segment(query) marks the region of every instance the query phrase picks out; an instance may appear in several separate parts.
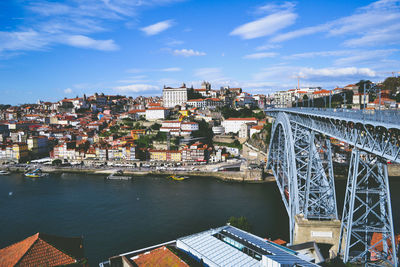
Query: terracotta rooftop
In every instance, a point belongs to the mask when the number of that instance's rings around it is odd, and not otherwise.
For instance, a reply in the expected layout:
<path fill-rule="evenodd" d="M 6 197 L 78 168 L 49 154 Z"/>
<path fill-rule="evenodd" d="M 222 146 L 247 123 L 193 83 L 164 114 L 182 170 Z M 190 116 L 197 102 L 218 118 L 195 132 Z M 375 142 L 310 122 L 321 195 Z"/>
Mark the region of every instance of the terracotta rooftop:
<path fill-rule="evenodd" d="M 153 250 L 152 251 L 141 254 L 133 258 L 133 260 L 139 267 L 144 266 L 170 266 L 183 267 L 190 266 L 184 262 L 177 256 L 164 246 L 161 247 Z"/>
<path fill-rule="evenodd" d="M 54 236 L 41 233 L 36 233 L 36 234 L 0 250 L 0 266 L 54 266 L 72 264 L 77 262 L 84 258 L 82 238 L 70 238 Z"/>
<path fill-rule="evenodd" d="M 232 121 L 247 121 L 249 120 L 256 121 L 257 119 L 253 117 L 249 118 L 229 118 L 225 120 Z"/>

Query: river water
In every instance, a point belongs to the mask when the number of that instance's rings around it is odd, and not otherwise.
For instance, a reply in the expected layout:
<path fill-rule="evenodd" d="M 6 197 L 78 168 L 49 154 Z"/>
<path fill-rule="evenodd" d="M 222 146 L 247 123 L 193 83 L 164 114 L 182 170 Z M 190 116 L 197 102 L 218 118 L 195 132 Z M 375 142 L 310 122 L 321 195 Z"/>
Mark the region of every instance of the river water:
<path fill-rule="evenodd" d="M 198 177 L 179 182 L 169 180 L 164 177 L 138 177 L 131 181 L 105 181 L 102 176 L 78 174 L 52 174 L 48 177 L 34 180 L 23 177 L 20 173 L 7 176 L 0 176 L 0 248 L 21 240 L 37 232 L 66 236 L 84 236 L 85 252 L 91 265 L 95 265 L 111 256 L 167 241 L 183 236 L 225 224 L 230 216 L 246 216 L 253 227 L 253 232 L 262 237 L 289 239 L 288 232 L 288 219 L 275 183 L 255 184 L 248 184 L 224 182 L 211 178 Z M 400 180 L 391 180 L 392 202 L 396 225 L 400 225 L 400 194 Z M 340 180 L 337 184 L 338 206 L 342 207 L 345 182 Z"/>

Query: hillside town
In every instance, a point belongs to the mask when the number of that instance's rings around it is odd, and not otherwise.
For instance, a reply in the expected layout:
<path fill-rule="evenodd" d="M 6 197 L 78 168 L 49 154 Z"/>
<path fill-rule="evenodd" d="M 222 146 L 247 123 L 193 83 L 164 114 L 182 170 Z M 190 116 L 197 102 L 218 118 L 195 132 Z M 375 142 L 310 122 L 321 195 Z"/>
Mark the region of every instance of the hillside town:
<path fill-rule="evenodd" d="M 317 87 L 299 88 L 275 92 L 268 95 L 247 93 L 240 88 L 223 87 L 213 90 L 209 82 L 203 82 L 200 88 L 187 87 L 184 83 L 178 87 L 163 87 L 162 96 L 145 97 L 141 96 L 135 98 L 118 95 L 108 95 L 96 93 L 93 95 L 62 99 L 56 102 L 39 101 L 35 104 L 27 104 L 16 106 L 2 105 L 0 112 L 0 159 L 3 164 L 23 163 L 46 158 L 48 164 L 91 166 L 141 166 L 146 162 L 160 163 L 165 162 L 185 165 L 223 162 L 240 156 L 252 163 L 265 164 L 271 120 L 264 115 L 264 109 L 273 107 L 278 108 L 297 107 L 371 109 L 398 109 L 399 91 L 386 89 L 384 84 L 371 84 L 367 86 L 352 84 L 331 90 L 327 90 Z"/>

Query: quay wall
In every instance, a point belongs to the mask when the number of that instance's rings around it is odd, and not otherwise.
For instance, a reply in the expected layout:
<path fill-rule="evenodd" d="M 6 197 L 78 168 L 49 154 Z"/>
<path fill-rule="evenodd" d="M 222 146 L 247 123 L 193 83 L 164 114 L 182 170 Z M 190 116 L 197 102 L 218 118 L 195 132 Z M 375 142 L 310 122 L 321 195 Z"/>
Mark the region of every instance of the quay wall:
<path fill-rule="evenodd" d="M 238 172 L 230 171 L 209 172 L 203 171 L 145 171 L 129 169 L 123 169 L 125 175 L 140 176 L 153 175 L 157 175 L 166 176 L 175 174 L 180 175 L 190 176 L 205 177 L 213 177 L 221 180 L 228 181 L 255 183 L 271 182 L 274 181 L 274 177 L 270 175 L 266 176 L 262 170 L 254 170 L 236 171 Z M 52 173 L 78 173 L 95 174 L 102 175 L 106 176 L 114 172 L 120 168 L 97 169 L 93 168 L 65 167 L 42 166 L 41 168 L 43 172 Z M 23 173 L 25 169 L 22 167 L 8 167 L 8 171 Z"/>

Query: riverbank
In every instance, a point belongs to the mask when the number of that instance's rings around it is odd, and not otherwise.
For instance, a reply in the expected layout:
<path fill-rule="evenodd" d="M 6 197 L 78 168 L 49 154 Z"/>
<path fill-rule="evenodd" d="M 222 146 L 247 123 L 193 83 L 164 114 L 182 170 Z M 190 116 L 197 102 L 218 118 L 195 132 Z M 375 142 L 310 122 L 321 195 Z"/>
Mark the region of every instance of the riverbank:
<path fill-rule="evenodd" d="M 80 167 L 72 166 L 66 167 L 44 166 L 40 166 L 43 172 L 52 173 L 77 173 L 101 175 L 106 176 L 113 173 L 118 170 L 122 169 L 125 175 L 132 176 L 145 176 L 149 175 L 162 176 L 167 176 L 175 174 L 196 177 L 212 177 L 224 181 L 250 183 L 266 183 L 275 182 L 275 177 L 270 173 L 266 173 L 259 170 L 235 171 L 220 171 L 216 172 L 204 171 L 190 171 L 148 170 L 124 168 L 101 168 Z M 396 164 L 397 165 L 388 165 L 388 173 L 389 177 L 400 177 L 400 165 Z M 8 170 L 11 172 L 24 173 L 26 168 L 22 167 L 9 166 L 5 167 L 1 166 L 0 169 L 4 170 Z M 335 180 L 347 180 L 347 175 L 341 173 L 339 174 L 335 173 Z"/>
<path fill-rule="evenodd" d="M 267 174 L 263 174 L 261 170 L 237 171 L 221 171 L 217 172 L 201 171 L 171 171 L 165 170 L 161 171 L 155 170 L 138 170 L 126 168 L 105 168 L 104 169 L 83 167 L 76 167 L 72 166 L 68 167 L 40 166 L 43 172 L 50 173 L 73 173 L 92 174 L 106 176 L 113 173 L 118 170 L 123 169 L 124 175 L 131 176 L 167 176 L 175 174 L 196 177 L 212 177 L 220 180 L 233 182 L 256 183 L 265 183 L 274 182 L 275 178 L 271 175 Z M 9 166 L 0 168 L 11 172 L 20 173 L 25 173 L 25 167 L 19 167 Z"/>

